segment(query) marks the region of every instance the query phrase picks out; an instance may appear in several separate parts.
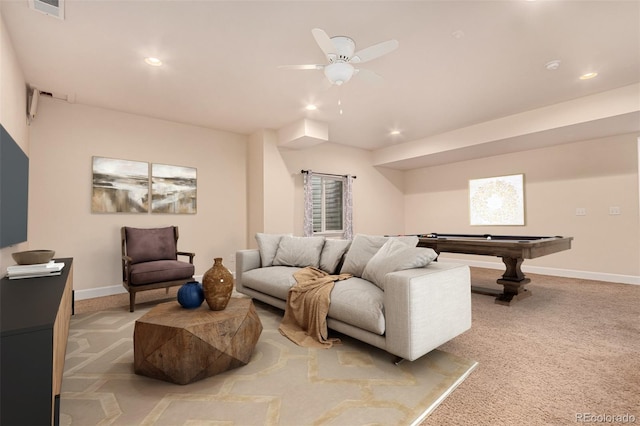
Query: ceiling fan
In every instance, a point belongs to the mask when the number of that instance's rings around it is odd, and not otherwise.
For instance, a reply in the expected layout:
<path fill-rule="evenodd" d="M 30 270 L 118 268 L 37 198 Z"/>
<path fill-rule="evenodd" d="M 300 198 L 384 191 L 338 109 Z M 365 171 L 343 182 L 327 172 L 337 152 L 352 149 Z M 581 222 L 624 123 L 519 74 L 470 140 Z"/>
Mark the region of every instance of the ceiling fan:
<path fill-rule="evenodd" d="M 323 70 L 325 75 L 331 84 L 339 86 L 347 82 L 356 74 L 362 72 L 372 77 L 379 77 L 376 73 L 362 68 L 355 68 L 353 64 L 358 64 L 366 62 L 384 55 L 391 52 L 397 48 L 399 44 L 397 40 L 388 40 L 363 49 L 356 52 L 354 40 L 349 37 L 343 36 L 335 36 L 330 38 L 323 29 L 313 28 L 312 33 L 318 45 L 325 55 L 329 64 L 291 65 L 280 66 L 280 68 L 290 69 L 313 70 Z"/>

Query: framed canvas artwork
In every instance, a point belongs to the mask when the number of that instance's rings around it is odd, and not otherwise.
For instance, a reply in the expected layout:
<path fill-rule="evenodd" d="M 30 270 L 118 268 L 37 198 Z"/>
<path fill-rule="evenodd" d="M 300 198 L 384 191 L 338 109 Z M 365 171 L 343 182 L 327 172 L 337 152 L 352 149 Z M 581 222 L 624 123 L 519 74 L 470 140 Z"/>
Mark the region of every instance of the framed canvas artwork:
<path fill-rule="evenodd" d="M 195 214 L 197 210 L 197 172 L 196 168 L 159 164 L 154 163 L 151 167 L 151 213 Z"/>
<path fill-rule="evenodd" d="M 91 211 L 95 213 L 147 213 L 149 209 L 149 164 L 144 162 L 98 157 L 93 156 L 92 161 L 92 188 Z"/>
<path fill-rule="evenodd" d="M 523 174 L 469 180 L 470 225 L 525 225 Z"/>

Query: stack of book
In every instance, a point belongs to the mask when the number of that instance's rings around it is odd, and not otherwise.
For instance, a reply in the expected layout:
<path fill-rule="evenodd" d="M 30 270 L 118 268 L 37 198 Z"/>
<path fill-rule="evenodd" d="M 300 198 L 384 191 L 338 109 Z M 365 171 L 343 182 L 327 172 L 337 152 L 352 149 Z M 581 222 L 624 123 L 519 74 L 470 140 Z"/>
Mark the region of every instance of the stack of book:
<path fill-rule="evenodd" d="M 16 265 L 7 267 L 7 272 L 6 276 L 10 279 L 18 279 L 39 277 L 60 275 L 64 266 L 64 262 L 56 262 L 53 260 L 47 263 L 27 265 Z"/>

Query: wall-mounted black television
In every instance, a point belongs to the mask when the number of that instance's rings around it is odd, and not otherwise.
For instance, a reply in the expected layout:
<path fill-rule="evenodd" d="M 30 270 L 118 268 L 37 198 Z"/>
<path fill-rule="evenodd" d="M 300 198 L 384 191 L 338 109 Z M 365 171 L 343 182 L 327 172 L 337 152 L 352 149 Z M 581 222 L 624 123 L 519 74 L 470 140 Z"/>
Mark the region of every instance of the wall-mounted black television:
<path fill-rule="evenodd" d="M 28 199 L 29 177 L 29 158 L 2 125 L 0 125 L 0 248 L 6 247 L 27 241 Z"/>

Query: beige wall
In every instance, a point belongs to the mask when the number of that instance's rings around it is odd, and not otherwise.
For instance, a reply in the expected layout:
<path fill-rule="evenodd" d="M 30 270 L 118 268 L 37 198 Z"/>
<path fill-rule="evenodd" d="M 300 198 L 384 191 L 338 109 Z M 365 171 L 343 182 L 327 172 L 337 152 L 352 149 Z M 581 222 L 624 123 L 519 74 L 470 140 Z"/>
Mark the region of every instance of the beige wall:
<path fill-rule="evenodd" d="M 260 131 L 250 135 L 248 144 L 247 163 L 247 247 L 257 248 L 254 237 L 255 233 L 264 231 L 264 190 L 263 186 L 264 164 L 264 132 Z"/>
<path fill-rule="evenodd" d="M 286 180 L 293 185 L 293 232 L 297 235 L 303 235 L 303 178 L 300 171 L 310 169 L 316 172 L 336 174 L 351 174 L 357 177 L 353 183 L 353 215 L 354 233 L 375 234 L 396 234 L 404 232 L 404 201 L 403 197 L 404 173 L 401 171 L 372 167 L 372 152 L 364 150 L 331 143 L 325 143 L 303 150 L 280 149 L 280 154 L 286 170 Z"/>
<path fill-rule="evenodd" d="M 180 228 L 179 249 L 195 252 L 196 274 L 202 274 L 212 265 L 214 257 L 223 257 L 227 267 L 233 267 L 235 251 L 246 246 L 246 172 L 247 138 L 239 135 L 60 101 L 42 97 L 38 116 L 31 126 L 30 247 L 56 249 L 57 257 L 74 257 L 74 288 L 78 290 L 121 285 L 120 242 L 120 226 L 149 227 L 176 225 Z M 197 215 L 147 214 L 96 214 L 91 212 L 92 156 L 97 156 L 193 167 L 197 168 Z"/>
<path fill-rule="evenodd" d="M 27 87 L 24 76 L 19 64 L 4 23 L 0 15 L 0 121 L 7 131 L 27 155 L 29 155 L 29 130 L 26 119 L 27 99 Z M 26 242 L 0 249 L 0 271 L 4 271 L 6 266 L 14 264 L 11 253 L 28 249 L 30 245 Z"/>
<path fill-rule="evenodd" d="M 331 143 L 326 143 L 300 150 L 296 150 L 278 147 L 276 132 L 266 129 L 251 136 L 249 162 L 250 200 L 248 244 L 249 247 L 256 247 L 255 232 L 303 234 L 303 179 L 301 173 L 301 169 L 310 169 L 317 172 L 355 175 L 353 200 L 354 210 L 354 233 L 381 234 L 393 234 L 403 232 L 404 201 L 403 196 L 403 172 L 373 167 L 371 163 L 371 152 L 364 150 Z"/>
<path fill-rule="evenodd" d="M 272 130 L 264 129 L 249 136 L 248 161 L 248 180 L 249 184 L 247 189 L 248 201 L 248 222 L 247 247 L 256 248 L 255 234 L 259 232 L 272 233 L 293 233 L 294 211 L 294 198 L 293 183 L 288 174 L 277 146 L 276 133 Z"/>
<path fill-rule="evenodd" d="M 640 239 L 638 202 L 638 168 L 637 135 L 631 134 L 463 162 L 413 170 L 406 172 L 405 223 L 407 233 L 485 233 L 527 235 L 561 235 L 574 237 L 572 250 L 532 260 L 525 261 L 524 265 L 632 276 L 640 276 Z M 525 195 L 526 225 L 513 227 L 486 227 L 469 225 L 468 179 L 513 174 L 525 174 Z M 611 206 L 621 207 L 622 214 L 618 216 L 608 215 Z M 578 207 L 587 209 L 587 216 L 575 216 Z M 482 260 L 499 262 L 499 258 L 481 257 Z M 479 258 L 478 257 L 448 255 L 447 257 Z"/>
<path fill-rule="evenodd" d="M 274 131 L 269 130 L 263 132 L 263 169 L 264 225 L 263 232 L 272 233 L 296 233 L 295 224 L 295 198 L 294 181 L 286 165 L 281 151 L 277 146 L 277 137 Z M 296 235 L 302 235 L 300 230 Z"/>

